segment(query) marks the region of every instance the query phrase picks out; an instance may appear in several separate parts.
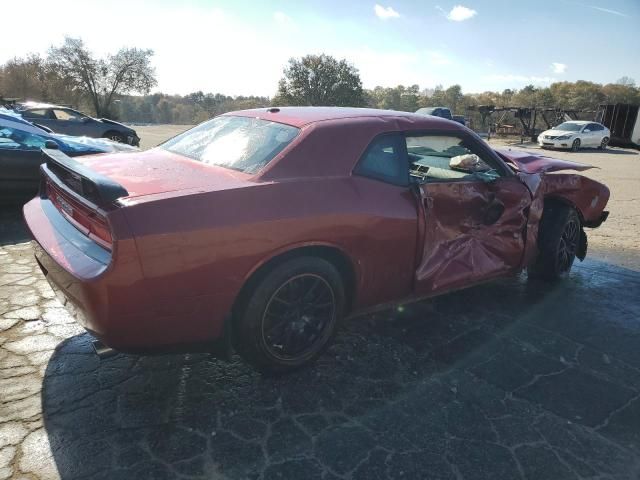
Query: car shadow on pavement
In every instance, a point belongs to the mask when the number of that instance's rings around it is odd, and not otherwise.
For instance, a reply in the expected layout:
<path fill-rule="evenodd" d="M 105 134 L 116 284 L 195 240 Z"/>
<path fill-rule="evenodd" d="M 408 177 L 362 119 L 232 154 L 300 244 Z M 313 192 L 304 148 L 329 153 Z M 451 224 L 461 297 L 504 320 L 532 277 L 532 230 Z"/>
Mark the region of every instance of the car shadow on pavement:
<path fill-rule="evenodd" d="M 19 202 L 0 202 L 0 246 L 16 244 L 30 240 L 30 238 L 22 220 L 22 204 Z"/>
<path fill-rule="evenodd" d="M 89 334 L 75 336 L 58 345 L 47 366 L 42 393 L 44 423 L 59 475 L 64 479 L 89 478 L 257 478 L 352 479 L 407 478 L 567 478 L 598 475 L 631 478 L 638 470 L 640 455 L 640 304 L 640 273 L 589 260 L 576 268 L 568 280 L 554 284 L 527 282 L 524 275 L 348 321 L 334 346 L 313 367 L 282 377 L 261 377 L 237 358 L 228 364 L 201 354 L 141 357 L 120 354 L 100 361 L 93 353 Z"/>

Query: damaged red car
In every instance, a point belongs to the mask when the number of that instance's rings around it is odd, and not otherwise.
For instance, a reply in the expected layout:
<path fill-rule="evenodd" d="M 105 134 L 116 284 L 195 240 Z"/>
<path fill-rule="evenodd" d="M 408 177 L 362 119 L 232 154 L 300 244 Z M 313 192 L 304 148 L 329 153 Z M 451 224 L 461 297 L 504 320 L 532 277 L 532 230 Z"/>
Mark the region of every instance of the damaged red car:
<path fill-rule="evenodd" d="M 57 150 L 46 149 L 39 196 L 24 206 L 24 216 L 33 236 L 37 261 L 49 281 L 84 327 L 108 347 L 125 352 L 140 353 L 234 349 L 258 369 L 282 372 L 313 361 L 328 346 L 342 318 L 369 308 L 420 299 L 526 270 L 530 276 L 553 279 L 567 275 L 576 257 L 583 260 L 588 247 L 584 229 L 598 227 L 605 219 L 609 191 L 605 185 L 574 173 L 551 173 L 560 170 L 582 170 L 590 167 L 523 152 L 493 150 L 469 129 L 444 119 L 401 112 L 364 109 L 295 107 L 239 111 L 216 117 L 148 151 L 72 159 Z"/>

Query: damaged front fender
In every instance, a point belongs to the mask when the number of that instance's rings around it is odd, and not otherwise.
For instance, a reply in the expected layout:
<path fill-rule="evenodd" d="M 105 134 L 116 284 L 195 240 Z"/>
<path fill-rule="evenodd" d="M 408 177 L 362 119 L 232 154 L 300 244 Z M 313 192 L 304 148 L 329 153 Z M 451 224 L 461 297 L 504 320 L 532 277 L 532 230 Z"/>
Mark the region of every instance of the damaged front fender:
<path fill-rule="evenodd" d="M 551 202 L 559 202 L 575 208 L 579 215 L 583 227 L 596 228 L 608 217 L 608 212 L 604 211 L 610 196 L 610 191 L 606 186 L 596 181 L 578 174 L 533 174 L 519 173 L 518 176 L 529 189 L 532 195 L 532 200 L 527 225 L 527 235 L 523 265 L 527 266 L 534 260 L 537 254 L 537 242 L 540 221 L 545 207 Z M 586 255 L 587 244 L 586 235 L 582 231 L 581 240 L 581 245 L 576 255 L 582 261 Z"/>

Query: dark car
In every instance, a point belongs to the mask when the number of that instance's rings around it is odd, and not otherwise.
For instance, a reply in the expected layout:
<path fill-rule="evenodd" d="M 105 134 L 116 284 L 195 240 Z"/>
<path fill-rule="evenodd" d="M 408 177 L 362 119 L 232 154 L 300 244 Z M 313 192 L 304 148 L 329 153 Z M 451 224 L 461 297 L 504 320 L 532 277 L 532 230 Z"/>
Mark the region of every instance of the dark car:
<path fill-rule="evenodd" d="M 453 115 L 452 118 L 455 121 L 459 123 L 464 126 L 466 126 L 466 119 L 464 115 Z"/>
<path fill-rule="evenodd" d="M 452 121 L 453 117 L 449 108 L 445 107 L 429 107 L 427 108 L 422 108 L 418 109 L 415 113 L 422 115 L 428 115 L 435 116 L 447 119 Z"/>
<path fill-rule="evenodd" d="M 40 180 L 40 166 L 46 159 L 41 150 L 47 145 L 54 146 L 62 152 L 71 157 L 103 153 L 111 153 L 119 151 L 133 151 L 138 149 L 133 147 L 116 143 L 106 139 L 95 139 L 84 137 L 72 137 L 64 135 L 53 134 L 25 120 L 18 114 L 10 110 L 0 108 L 0 200 L 4 201 L 30 198 L 37 193 Z"/>
<path fill-rule="evenodd" d="M 103 118 L 99 119 L 93 118 L 73 109 L 63 106 L 38 103 L 26 103 L 21 105 L 16 109 L 24 118 L 32 122 L 50 128 L 53 132 L 76 136 L 85 136 L 95 138 L 107 138 L 114 141 L 139 147 L 140 139 L 135 130 L 115 121 Z"/>
<path fill-rule="evenodd" d="M 527 270 L 530 276 L 552 279 L 568 275 L 575 258 L 585 258 L 587 245 L 584 227 L 597 228 L 607 217 L 608 188 L 580 174 L 551 172 L 592 168 L 526 152 L 496 151 L 462 125 L 432 116 L 371 109 L 294 107 L 234 111 L 203 123 L 146 152 L 71 159 L 58 150 L 48 151 L 39 195 L 24 207 L 24 217 L 34 239 L 35 255 L 47 279 L 86 329 L 113 349 L 136 353 L 234 347 L 245 359 L 261 370 L 287 371 L 312 361 L 328 346 L 342 318 L 379 306 L 412 301 Z"/>

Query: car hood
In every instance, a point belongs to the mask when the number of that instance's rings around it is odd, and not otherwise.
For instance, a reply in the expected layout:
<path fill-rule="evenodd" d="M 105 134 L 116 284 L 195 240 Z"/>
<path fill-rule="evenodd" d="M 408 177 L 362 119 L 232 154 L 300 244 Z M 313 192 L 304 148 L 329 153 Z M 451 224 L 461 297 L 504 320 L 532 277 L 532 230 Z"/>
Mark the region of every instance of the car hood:
<path fill-rule="evenodd" d="M 554 136 L 569 135 L 575 135 L 579 133 L 579 132 L 568 131 L 564 130 L 558 130 L 553 129 L 545 131 L 544 131 L 539 135 L 550 135 Z"/>
<path fill-rule="evenodd" d="M 153 149 L 144 152 L 132 153 L 103 154 L 84 157 L 76 157 L 76 160 L 92 170 L 105 176 L 118 183 L 128 191 L 128 198 L 132 198 L 178 191 L 188 191 L 192 192 L 220 190 L 243 187 L 252 184 L 248 181 L 249 175 L 221 167 L 206 165 L 162 149 Z"/>
<path fill-rule="evenodd" d="M 530 152 L 517 150 L 503 149 L 497 149 L 496 152 L 508 163 L 512 165 L 519 171 L 524 173 L 533 174 L 552 172 L 563 170 L 571 170 L 582 171 L 594 168 L 593 166 L 570 161 L 561 160 Z"/>
<path fill-rule="evenodd" d="M 119 126 L 122 129 L 135 133 L 134 129 L 121 123 L 108 119 L 105 118 L 96 119 L 96 120 L 102 123 Z"/>

